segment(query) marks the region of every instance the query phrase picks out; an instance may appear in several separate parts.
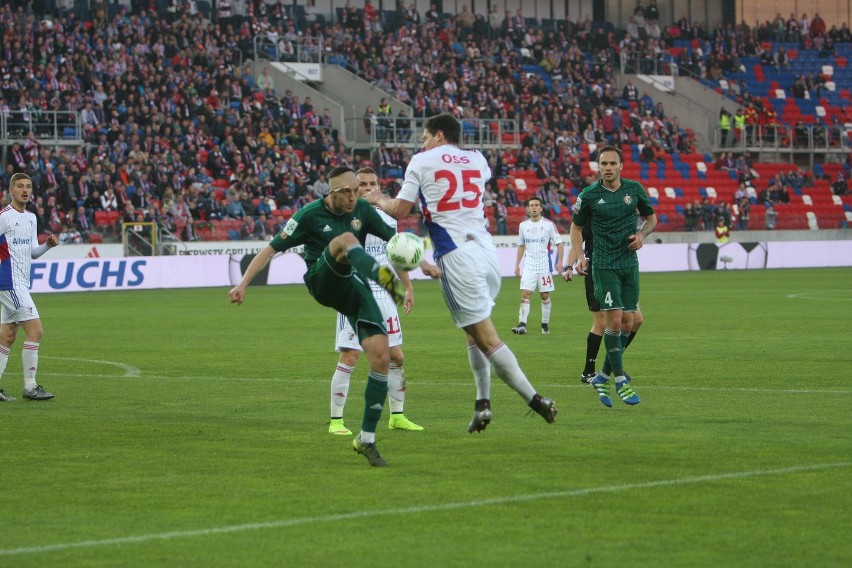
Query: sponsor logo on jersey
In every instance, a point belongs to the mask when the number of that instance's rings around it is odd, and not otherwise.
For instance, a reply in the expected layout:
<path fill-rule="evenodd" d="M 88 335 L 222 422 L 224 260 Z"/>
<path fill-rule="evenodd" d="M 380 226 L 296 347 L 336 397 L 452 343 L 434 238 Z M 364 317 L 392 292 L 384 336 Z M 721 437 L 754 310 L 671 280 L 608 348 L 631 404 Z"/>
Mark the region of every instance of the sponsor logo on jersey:
<path fill-rule="evenodd" d="M 27 238 L 28 239 L 18 238 L 13 238 L 12 243 L 12 245 L 27 245 L 31 244 L 31 239 Z"/>
<path fill-rule="evenodd" d="M 325 225 L 323 229 L 323 232 L 331 232 L 332 230 L 329 225 Z"/>
<path fill-rule="evenodd" d="M 604 199 L 602 198 L 596 203 L 600 204 L 604 204 L 606 203 Z"/>
<path fill-rule="evenodd" d="M 470 162 L 469 158 L 465 156 L 459 156 L 444 154 L 441 157 L 442 161 L 446 163 L 463 164 L 469 164 Z"/>

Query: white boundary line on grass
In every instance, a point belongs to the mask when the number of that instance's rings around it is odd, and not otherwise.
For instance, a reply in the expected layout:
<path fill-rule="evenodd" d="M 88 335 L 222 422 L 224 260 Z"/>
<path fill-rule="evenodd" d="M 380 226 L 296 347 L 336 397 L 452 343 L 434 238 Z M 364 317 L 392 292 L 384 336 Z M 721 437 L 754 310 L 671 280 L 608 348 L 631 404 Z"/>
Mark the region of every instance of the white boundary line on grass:
<path fill-rule="evenodd" d="M 823 291 L 811 291 L 789 294 L 785 297 L 792 299 L 821 300 L 828 301 L 850 301 L 852 298 L 848 298 L 846 290 L 825 290 Z M 845 295 L 841 297 L 824 297 L 826 294 L 840 292 Z"/>
<path fill-rule="evenodd" d="M 46 359 L 70 361 L 89 363 L 118 367 L 124 371 L 124 375 L 119 378 L 136 378 L 141 376 L 141 370 L 134 366 L 112 361 L 68 357 L 42 356 L 41 359 Z M 60 376 L 70 376 L 66 374 Z"/>
<path fill-rule="evenodd" d="M 852 462 L 840 462 L 781 468 L 699 476 L 639 483 L 586 488 L 552 492 L 510 496 L 489 499 L 400 508 L 384 509 L 299 518 L 192 530 L 177 531 L 133 536 L 11 549 L 0 549 L 0 556 L 24 555 L 75 549 L 135 544 L 153 541 L 196 537 L 316 524 L 384 516 L 414 514 L 526 502 L 552 498 L 582 497 L 590 494 L 609 493 L 631 490 L 704 483 L 764 476 L 814 472 L 852 466 Z"/>

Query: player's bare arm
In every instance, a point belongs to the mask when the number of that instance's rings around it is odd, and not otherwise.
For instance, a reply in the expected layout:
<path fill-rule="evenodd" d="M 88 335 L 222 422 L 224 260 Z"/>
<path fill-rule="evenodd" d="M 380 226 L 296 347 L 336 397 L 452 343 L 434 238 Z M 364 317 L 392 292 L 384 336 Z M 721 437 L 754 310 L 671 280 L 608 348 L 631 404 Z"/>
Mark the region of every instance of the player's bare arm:
<path fill-rule="evenodd" d="M 516 277 L 521 277 L 521 272 L 520 267 L 521 261 L 525 253 L 525 245 L 519 245 L 516 257 L 515 274 Z"/>
<path fill-rule="evenodd" d="M 569 253 L 569 261 L 573 254 L 576 261 L 572 264 L 578 273 L 582 273 L 586 271 L 587 265 L 587 260 L 584 255 L 581 254 L 583 241 L 582 234 L 583 227 L 576 224 L 577 223 L 572 223 L 570 233 L 571 250 Z"/>
<path fill-rule="evenodd" d="M 258 273 L 264 269 L 275 255 L 278 252 L 269 245 L 259 252 L 251 262 L 245 272 L 239 284 L 229 291 L 229 299 L 231 303 L 242 304 L 245 297 L 246 288 Z M 281 237 L 286 239 L 286 235 L 281 234 Z"/>
<path fill-rule="evenodd" d="M 424 274 L 434 279 L 440 278 L 443 274 L 441 268 L 434 264 L 430 263 L 424 259 L 420 264 L 419 267 Z"/>
<path fill-rule="evenodd" d="M 400 220 L 408 216 L 413 206 L 413 202 L 395 198 L 391 198 L 386 195 L 378 188 L 374 188 L 365 194 L 364 198 L 371 204 L 379 207 L 386 213 L 395 219 Z"/>
<path fill-rule="evenodd" d="M 645 218 L 644 222 L 640 230 L 635 234 L 630 237 L 629 249 L 634 251 L 640 249 L 643 245 L 645 238 L 655 230 L 657 223 L 657 219 L 655 213 Z"/>
<path fill-rule="evenodd" d="M 564 261 L 565 257 L 565 249 L 563 244 L 559 243 L 557 246 L 556 264 L 555 268 L 558 273 L 562 273 L 565 265 Z"/>

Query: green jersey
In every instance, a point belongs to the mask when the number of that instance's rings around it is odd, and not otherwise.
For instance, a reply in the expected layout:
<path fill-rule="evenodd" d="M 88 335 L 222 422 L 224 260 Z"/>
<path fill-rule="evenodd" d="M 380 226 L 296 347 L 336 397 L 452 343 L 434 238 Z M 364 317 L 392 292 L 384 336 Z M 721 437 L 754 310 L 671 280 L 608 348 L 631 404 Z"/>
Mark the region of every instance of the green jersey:
<path fill-rule="evenodd" d="M 622 178 L 620 189 L 613 191 L 608 189 L 603 185 L 601 180 L 583 190 L 578 197 L 574 209 L 573 223 L 584 228 L 590 222 L 594 241 L 591 261 L 593 269 L 618 269 L 638 266 L 638 257 L 636 252 L 629 249 L 629 237 L 637 232 L 636 223 L 636 211 L 645 218 L 655 213 L 644 188 L 639 182 Z"/>
<path fill-rule="evenodd" d="M 373 206 L 363 199 L 358 198 L 355 208 L 351 213 L 336 214 L 327 207 L 322 199 L 310 203 L 296 212 L 287 223 L 280 234 L 271 241 L 270 246 L 277 251 L 281 252 L 298 245 L 305 244 L 304 258 L 309 271 L 333 238 L 345 232 L 352 232 L 363 246 L 367 234 L 372 234 L 386 241 L 395 234 L 395 230 L 387 225 Z"/>

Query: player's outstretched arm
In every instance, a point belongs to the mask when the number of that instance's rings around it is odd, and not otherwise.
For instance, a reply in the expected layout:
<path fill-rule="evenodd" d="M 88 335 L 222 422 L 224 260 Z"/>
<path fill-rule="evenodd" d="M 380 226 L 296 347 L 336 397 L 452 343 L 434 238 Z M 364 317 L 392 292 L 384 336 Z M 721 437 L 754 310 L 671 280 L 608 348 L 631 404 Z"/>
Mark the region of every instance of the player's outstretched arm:
<path fill-rule="evenodd" d="M 395 219 L 400 220 L 408 216 L 413 206 L 413 202 L 395 198 L 391 198 L 386 195 L 378 188 L 374 188 L 365 194 L 364 198 L 371 204 L 379 207 L 386 213 Z"/>
<path fill-rule="evenodd" d="M 36 259 L 40 257 L 51 248 L 58 246 L 60 242 L 57 236 L 51 233 L 46 240 L 44 244 L 31 247 L 31 258 Z M 33 232 L 34 237 L 32 242 L 35 242 L 35 229 Z"/>
<path fill-rule="evenodd" d="M 440 278 L 442 276 L 442 272 L 441 268 L 434 264 L 430 263 L 424 259 L 420 264 L 419 267 L 424 274 L 434 279 Z"/>
<path fill-rule="evenodd" d="M 270 246 L 267 246 L 259 252 L 251 262 L 245 272 L 239 284 L 229 291 L 229 299 L 231 303 L 241 304 L 245 297 L 246 288 L 258 273 L 262 271 L 269 263 L 277 251 Z"/>

